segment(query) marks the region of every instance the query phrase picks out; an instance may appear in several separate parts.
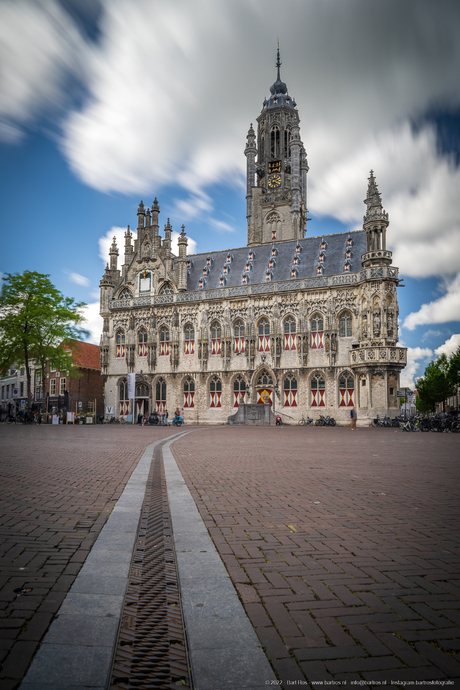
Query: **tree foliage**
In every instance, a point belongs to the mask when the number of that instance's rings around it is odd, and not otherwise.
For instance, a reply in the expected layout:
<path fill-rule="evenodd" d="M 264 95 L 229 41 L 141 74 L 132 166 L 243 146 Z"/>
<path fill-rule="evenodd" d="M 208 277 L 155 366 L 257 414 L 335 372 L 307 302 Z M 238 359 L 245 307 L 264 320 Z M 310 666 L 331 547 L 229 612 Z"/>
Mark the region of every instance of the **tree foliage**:
<path fill-rule="evenodd" d="M 436 362 L 431 362 L 425 369 L 424 376 L 416 381 L 418 394 L 416 403 L 417 409 L 421 412 L 434 412 L 437 404 L 443 402 L 453 394 L 455 388 L 459 383 L 460 347 L 449 359 L 443 353 Z"/>
<path fill-rule="evenodd" d="M 31 390 L 30 371 L 30 361 L 37 360 L 44 381 L 47 360 L 51 360 L 62 369 L 72 371 L 72 355 L 66 345 L 69 340 L 88 336 L 88 332 L 81 328 L 80 324 L 85 320 L 81 312 L 86 303 L 75 303 L 73 299 L 63 296 L 51 282 L 49 276 L 31 271 L 26 271 L 21 274 L 5 274 L 0 294 L 0 371 L 12 365 L 25 366 L 27 377 L 27 399 L 29 403 Z"/>

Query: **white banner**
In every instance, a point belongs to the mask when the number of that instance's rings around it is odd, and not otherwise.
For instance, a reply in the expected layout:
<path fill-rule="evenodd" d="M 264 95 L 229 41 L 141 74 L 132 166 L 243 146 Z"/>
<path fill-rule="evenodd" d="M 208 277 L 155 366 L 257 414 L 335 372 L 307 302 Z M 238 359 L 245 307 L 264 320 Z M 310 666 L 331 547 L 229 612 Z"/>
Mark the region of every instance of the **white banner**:
<path fill-rule="evenodd" d="M 127 377 L 128 383 L 128 399 L 134 399 L 135 395 L 135 373 L 128 373 Z"/>

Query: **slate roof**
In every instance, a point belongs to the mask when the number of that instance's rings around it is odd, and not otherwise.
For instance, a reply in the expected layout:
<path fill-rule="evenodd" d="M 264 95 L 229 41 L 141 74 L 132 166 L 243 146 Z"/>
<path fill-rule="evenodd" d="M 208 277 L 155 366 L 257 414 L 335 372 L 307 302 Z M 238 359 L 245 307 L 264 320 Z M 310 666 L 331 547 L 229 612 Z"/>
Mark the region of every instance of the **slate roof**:
<path fill-rule="evenodd" d="M 267 282 L 266 277 L 270 259 L 274 259 L 274 266 L 272 270 L 271 282 L 291 279 L 291 269 L 297 268 L 297 279 L 316 277 L 319 264 L 323 266 L 323 275 L 337 275 L 355 272 L 361 268 L 361 255 L 367 251 L 366 234 L 364 230 L 307 238 L 297 241 L 281 242 L 192 255 L 186 255 L 190 265 L 188 272 L 187 289 L 191 291 L 200 289 L 199 280 L 204 279 L 203 289 L 210 289 L 239 286 L 243 284 L 243 275 L 248 275 L 248 284 Z M 351 253 L 348 272 L 345 270 L 346 254 L 347 248 Z M 319 263 L 320 253 L 324 255 L 324 263 Z M 293 263 L 295 256 L 300 260 L 296 267 Z M 255 257 L 251 262 L 248 257 L 251 251 Z M 321 251 L 321 243 L 326 242 L 326 249 Z M 245 271 L 246 263 L 250 263 L 250 271 Z M 300 253 L 295 252 L 297 244 L 301 248 Z M 225 279 L 224 285 L 220 285 L 221 276 Z M 228 254 L 231 258 L 230 264 L 226 261 Z M 276 255 L 272 257 L 272 250 L 276 250 Z M 206 265 L 209 258 L 212 265 Z M 346 245 L 351 238 L 351 246 Z M 208 275 L 202 274 L 205 268 Z M 228 269 L 224 276 L 224 267 Z"/>

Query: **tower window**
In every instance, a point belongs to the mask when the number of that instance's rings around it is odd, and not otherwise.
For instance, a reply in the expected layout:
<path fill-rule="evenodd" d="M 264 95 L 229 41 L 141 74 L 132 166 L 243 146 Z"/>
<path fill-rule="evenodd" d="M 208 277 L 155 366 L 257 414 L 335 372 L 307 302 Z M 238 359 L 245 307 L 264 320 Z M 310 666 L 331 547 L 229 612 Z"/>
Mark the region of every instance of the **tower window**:
<path fill-rule="evenodd" d="M 278 126 L 274 126 L 271 131 L 270 136 L 270 148 L 271 158 L 275 158 L 279 157 L 280 153 L 280 132 Z M 275 102 L 276 105 L 276 99 Z"/>

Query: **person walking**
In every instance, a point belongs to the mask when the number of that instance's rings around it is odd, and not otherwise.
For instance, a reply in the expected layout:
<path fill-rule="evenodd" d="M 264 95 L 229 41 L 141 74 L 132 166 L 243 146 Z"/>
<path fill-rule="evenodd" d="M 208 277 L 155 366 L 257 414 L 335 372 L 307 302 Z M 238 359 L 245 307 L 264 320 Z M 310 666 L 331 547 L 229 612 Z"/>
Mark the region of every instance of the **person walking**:
<path fill-rule="evenodd" d="M 356 430 L 357 418 L 357 413 L 354 407 L 352 407 L 351 411 L 350 409 L 351 425 L 351 430 Z"/>
<path fill-rule="evenodd" d="M 169 415 L 168 410 L 165 410 L 165 425 L 168 426 L 168 419 Z"/>

